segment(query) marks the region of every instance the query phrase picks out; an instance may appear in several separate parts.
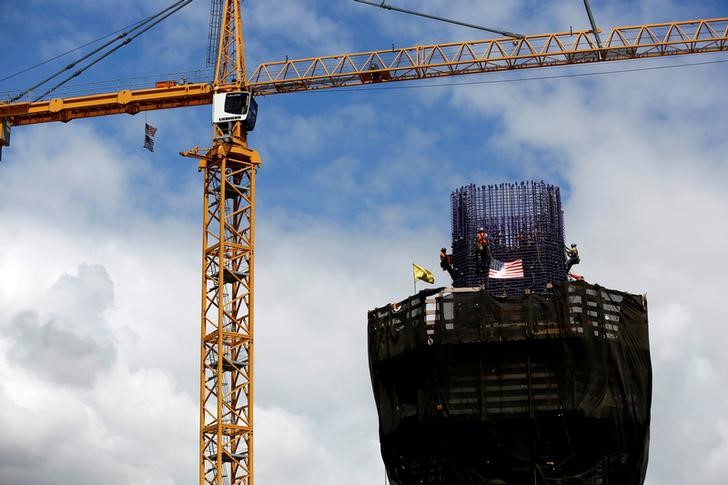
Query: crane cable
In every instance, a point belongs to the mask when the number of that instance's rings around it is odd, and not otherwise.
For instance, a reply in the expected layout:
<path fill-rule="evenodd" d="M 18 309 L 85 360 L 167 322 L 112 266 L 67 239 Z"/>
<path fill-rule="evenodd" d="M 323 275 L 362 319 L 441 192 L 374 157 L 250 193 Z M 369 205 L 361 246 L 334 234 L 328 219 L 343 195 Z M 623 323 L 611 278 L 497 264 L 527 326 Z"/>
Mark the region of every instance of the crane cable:
<path fill-rule="evenodd" d="M 368 0 L 353 0 L 356 2 L 388 10 L 391 10 L 422 17 L 471 28 L 499 34 L 518 39 L 525 39 L 524 35 L 507 31 L 485 27 L 450 19 L 414 11 L 386 4 L 384 0 L 380 3 L 376 3 Z"/>
<path fill-rule="evenodd" d="M 125 26 L 117 30 L 74 48 L 59 54 L 33 65 L 0 79 L 0 83 L 24 73 L 42 66 L 48 63 L 60 58 L 89 46 L 107 38 L 120 33 L 140 24 L 145 23 L 155 17 L 154 15 Z"/>
<path fill-rule="evenodd" d="M 178 1 L 154 15 L 135 24 L 133 28 L 123 32 L 90 53 L 77 60 L 58 71 L 46 79 L 23 91 L 10 100 L 11 103 L 16 101 L 35 89 L 39 87 L 53 79 L 116 42 L 126 37 L 131 33 L 137 30 L 155 19 L 155 21 L 134 35 L 127 38 L 117 46 L 102 55 L 89 64 L 76 71 L 72 74 L 33 100 L 33 102 L 39 101 L 72 79 L 76 77 L 97 63 L 122 47 L 128 44 L 137 37 L 155 26 L 193 1 L 194 0 L 178 0 Z"/>
<path fill-rule="evenodd" d="M 67 82 L 76 77 L 100 61 L 131 42 L 140 35 L 146 32 L 193 1 L 194 0 L 180 0 L 174 5 L 179 5 L 173 8 L 169 7 L 162 12 L 171 9 L 173 9 L 148 26 L 133 36 L 126 39 L 124 41 L 89 64 L 80 69 L 33 100 L 34 103 L 41 100 L 46 96 Z"/>

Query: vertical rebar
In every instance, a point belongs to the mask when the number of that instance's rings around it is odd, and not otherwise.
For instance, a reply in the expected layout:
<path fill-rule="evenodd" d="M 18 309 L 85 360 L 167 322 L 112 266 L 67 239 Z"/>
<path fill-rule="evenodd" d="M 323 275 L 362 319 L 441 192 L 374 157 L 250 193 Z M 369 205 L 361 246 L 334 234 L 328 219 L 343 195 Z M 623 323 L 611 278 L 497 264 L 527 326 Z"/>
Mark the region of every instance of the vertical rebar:
<path fill-rule="evenodd" d="M 563 257 L 563 221 L 559 188 L 542 182 L 505 183 L 494 185 L 480 186 L 470 185 L 462 187 L 451 194 L 452 224 L 452 254 L 458 273 L 454 286 L 461 287 L 482 285 L 485 279 L 482 269 L 478 267 L 474 249 L 475 238 L 478 227 L 483 226 L 489 234 L 492 242 L 491 251 L 494 260 L 506 261 L 523 260 L 524 278 L 488 280 L 489 293 L 496 295 L 521 295 L 526 288 L 534 292 L 546 292 L 548 283 L 566 280 Z"/>

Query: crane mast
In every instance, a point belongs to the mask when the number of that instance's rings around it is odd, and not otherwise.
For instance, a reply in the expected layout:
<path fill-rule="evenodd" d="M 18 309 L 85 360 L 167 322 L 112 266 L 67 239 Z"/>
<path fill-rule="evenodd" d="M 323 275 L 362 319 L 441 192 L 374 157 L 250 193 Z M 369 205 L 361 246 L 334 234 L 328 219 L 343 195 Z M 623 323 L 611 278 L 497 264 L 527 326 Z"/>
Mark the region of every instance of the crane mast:
<path fill-rule="evenodd" d="M 255 173 L 261 161 L 257 151 L 247 148 L 247 131 L 242 121 L 232 121 L 222 125 L 213 122 L 213 145 L 203 156 L 195 148 L 183 154 L 200 160 L 199 168 L 204 174 L 202 257 L 200 384 L 200 433 L 199 484 L 231 484 L 252 485 L 254 481 L 253 464 L 253 395 L 254 221 Z M 226 0 L 223 7 L 213 87 L 213 94 L 244 89 L 246 80 L 241 12 L 239 0 Z"/>
<path fill-rule="evenodd" d="M 220 95 L 247 94 L 248 103 L 254 103 L 251 92 L 257 96 L 487 72 L 723 51 L 728 50 L 728 18 L 615 27 L 600 46 L 593 31 L 585 30 L 478 41 L 438 44 L 317 57 L 260 64 L 250 77 L 246 76 L 240 0 L 215 0 L 221 16 L 213 84 L 201 83 L 174 85 L 33 102 L 0 103 L 0 146 L 9 144 L 9 126 L 14 126 L 161 109 L 210 104 Z M 261 163 L 259 154 L 247 146 L 247 131 L 252 128 L 241 120 L 213 124 L 213 146 L 203 153 L 196 147 L 181 154 L 199 160 L 199 170 L 204 173 L 201 294 L 200 405 L 199 484 L 253 485 L 253 434 L 255 174 Z"/>

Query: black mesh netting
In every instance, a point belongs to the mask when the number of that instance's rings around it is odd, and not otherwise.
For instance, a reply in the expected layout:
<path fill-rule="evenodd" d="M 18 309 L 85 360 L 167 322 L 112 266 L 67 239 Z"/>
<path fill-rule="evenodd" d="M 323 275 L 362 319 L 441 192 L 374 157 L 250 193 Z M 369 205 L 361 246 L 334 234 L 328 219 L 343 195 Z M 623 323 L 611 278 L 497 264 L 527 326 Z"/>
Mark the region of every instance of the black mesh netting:
<path fill-rule="evenodd" d="M 370 311 L 368 325 L 370 370 L 378 412 L 381 449 L 389 480 L 394 485 L 427 484 L 509 484 L 601 484 L 636 485 L 644 482 L 648 455 L 651 393 L 651 372 L 645 298 L 580 282 L 556 284 L 551 294 L 534 294 L 497 299 L 480 290 L 449 288 L 423 291 L 407 300 Z"/>

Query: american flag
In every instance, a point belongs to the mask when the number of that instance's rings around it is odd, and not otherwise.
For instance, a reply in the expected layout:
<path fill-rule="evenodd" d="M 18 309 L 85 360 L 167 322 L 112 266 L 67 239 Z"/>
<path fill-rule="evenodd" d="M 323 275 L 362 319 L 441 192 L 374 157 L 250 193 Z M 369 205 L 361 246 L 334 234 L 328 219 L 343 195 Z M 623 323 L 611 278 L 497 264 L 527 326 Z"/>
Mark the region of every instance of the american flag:
<path fill-rule="evenodd" d="M 521 259 L 505 262 L 493 259 L 491 262 L 489 272 L 489 278 L 496 279 L 524 278 L 523 267 L 523 260 Z"/>
<path fill-rule="evenodd" d="M 144 147 L 151 152 L 155 151 L 154 150 L 154 137 L 157 131 L 157 128 L 149 124 L 145 123 L 145 134 Z"/>

